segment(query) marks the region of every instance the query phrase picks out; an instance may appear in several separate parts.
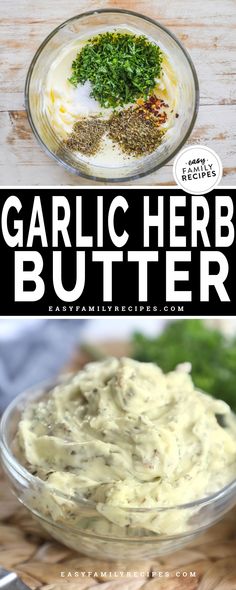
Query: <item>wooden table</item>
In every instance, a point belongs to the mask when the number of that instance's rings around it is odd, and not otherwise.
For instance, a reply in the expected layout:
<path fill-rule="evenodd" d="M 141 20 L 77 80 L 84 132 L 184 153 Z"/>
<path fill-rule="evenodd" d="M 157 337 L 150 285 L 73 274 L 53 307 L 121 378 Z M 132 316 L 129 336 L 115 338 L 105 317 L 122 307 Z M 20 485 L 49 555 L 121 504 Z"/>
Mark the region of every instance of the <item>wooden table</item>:
<path fill-rule="evenodd" d="M 0 99 L 0 118 L 1 140 L 0 150 L 1 184 L 42 185 L 64 185 L 86 185 L 92 183 L 69 174 L 48 157 L 39 146 L 33 136 L 29 126 L 24 108 L 23 90 L 27 69 L 36 49 L 50 31 L 63 21 L 78 13 L 97 8 L 114 7 L 135 10 L 157 19 L 163 24 L 171 29 L 184 44 L 193 59 L 198 73 L 201 93 L 200 110 L 197 123 L 189 141 L 203 143 L 216 150 L 222 159 L 224 168 L 224 184 L 232 185 L 236 183 L 235 143 L 236 131 L 236 92 L 235 88 L 236 68 L 235 34 L 236 14 L 236 0 L 228 0 L 153 0 L 68 0 L 1 0 L 0 9 L 2 65 L 1 70 Z M 171 162 L 162 169 L 146 178 L 136 181 L 137 184 L 174 184 Z"/>

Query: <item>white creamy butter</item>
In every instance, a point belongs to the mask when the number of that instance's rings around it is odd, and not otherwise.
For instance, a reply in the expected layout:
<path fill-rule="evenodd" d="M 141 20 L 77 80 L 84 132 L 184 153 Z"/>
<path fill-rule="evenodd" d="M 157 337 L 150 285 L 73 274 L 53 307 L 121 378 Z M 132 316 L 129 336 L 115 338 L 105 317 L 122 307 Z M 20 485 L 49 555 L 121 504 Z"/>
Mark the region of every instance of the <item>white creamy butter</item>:
<path fill-rule="evenodd" d="M 179 532 L 187 528 L 186 519 L 191 515 L 191 511 L 161 512 L 153 518 L 153 512 L 135 513 L 124 512 L 121 507 L 149 509 L 179 505 L 203 498 L 222 488 L 236 477 L 236 419 L 227 404 L 195 389 L 188 371 L 189 367 L 182 366 L 165 375 L 155 364 L 143 363 L 126 358 L 119 359 L 111 358 L 101 362 L 91 363 L 68 381 L 57 386 L 45 399 L 26 408 L 19 423 L 18 440 L 27 467 L 48 483 L 39 502 L 42 510 L 46 502 L 52 517 L 62 521 L 69 519 L 72 512 L 75 520 L 80 518 L 79 507 L 73 504 L 73 499 L 84 498 L 95 505 L 104 526 L 138 527 L 160 533 Z M 64 494 L 69 499 L 63 501 L 58 498 L 57 492 Z"/>

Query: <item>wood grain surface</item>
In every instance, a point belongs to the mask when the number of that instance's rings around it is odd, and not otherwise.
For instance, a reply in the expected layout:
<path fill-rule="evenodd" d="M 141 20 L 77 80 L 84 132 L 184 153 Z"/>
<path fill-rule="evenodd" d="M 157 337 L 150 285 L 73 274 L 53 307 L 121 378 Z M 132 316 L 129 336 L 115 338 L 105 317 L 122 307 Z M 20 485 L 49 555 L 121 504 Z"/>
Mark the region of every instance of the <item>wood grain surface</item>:
<path fill-rule="evenodd" d="M 79 13 L 97 8 L 114 7 L 134 10 L 155 18 L 171 29 L 187 48 L 196 66 L 200 84 L 200 107 L 198 119 L 188 143 L 203 143 L 216 150 L 222 159 L 224 170 L 223 184 L 236 185 L 236 165 L 235 161 L 236 143 L 236 52 L 235 39 L 236 17 L 236 0 L 167 0 L 68 0 L 1 0 L 0 7 L 1 41 L 2 64 L 0 75 L 0 150 L 1 184 L 38 185 L 42 184 L 55 185 L 86 185 L 92 182 L 69 174 L 46 155 L 33 137 L 25 113 L 23 92 L 26 73 L 34 53 L 47 34 L 61 22 Z M 159 171 L 145 178 L 138 180 L 135 184 L 174 184 L 171 162 Z"/>

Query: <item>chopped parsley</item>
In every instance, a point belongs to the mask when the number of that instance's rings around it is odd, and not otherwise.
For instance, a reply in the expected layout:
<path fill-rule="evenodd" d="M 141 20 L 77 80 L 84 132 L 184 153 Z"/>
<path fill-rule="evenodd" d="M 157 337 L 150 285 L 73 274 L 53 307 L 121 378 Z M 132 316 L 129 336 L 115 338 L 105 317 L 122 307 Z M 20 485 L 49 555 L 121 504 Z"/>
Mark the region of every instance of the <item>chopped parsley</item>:
<path fill-rule="evenodd" d="M 163 332 L 159 335 L 153 338 L 137 333 L 133 335 L 132 344 L 132 356 L 139 361 L 155 362 L 166 372 L 173 370 L 177 364 L 188 361 L 192 364 L 192 376 L 195 386 L 210 394 L 227 402 L 231 407 L 234 412 L 236 409 L 236 337 L 226 337 L 223 333 L 216 329 L 211 329 L 201 320 L 196 319 L 192 320 L 178 320 L 167 324 Z"/>
<path fill-rule="evenodd" d="M 76 59 L 72 63 L 72 76 L 68 79 L 75 87 L 79 83 L 83 84 L 89 80 L 92 86 L 91 96 L 97 100 L 102 107 L 116 107 L 131 103 L 141 96 L 146 98 L 156 85 L 156 80 L 159 76 L 161 71 L 162 55 L 160 48 L 145 37 L 132 34 L 115 32 L 106 32 L 91 38 L 77 55 Z"/>

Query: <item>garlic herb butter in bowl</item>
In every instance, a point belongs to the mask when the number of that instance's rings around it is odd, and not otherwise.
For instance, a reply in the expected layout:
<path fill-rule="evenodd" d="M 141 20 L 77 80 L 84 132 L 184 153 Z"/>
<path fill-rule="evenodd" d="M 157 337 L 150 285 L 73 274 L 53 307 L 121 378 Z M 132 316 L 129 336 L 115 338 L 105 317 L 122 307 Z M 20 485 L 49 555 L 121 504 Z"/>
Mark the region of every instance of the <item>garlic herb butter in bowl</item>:
<path fill-rule="evenodd" d="M 50 388 L 20 396 L 7 408 L 1 423 L 1 449 L 4 468 L 19 499 L 54 537 L 69 546 L 93 557 L 124 558 L 144 558 L 167 553 L 186 544 L 220 518 L 235 504 L 236 444 L 236 418 L 224 401 L 217 400 L 195 388 L 185 365 L 165 375 L 155 364 L 143 363 L 126 358 L 110 358 L 104 361 L 88 364 L 80 372 Z"/>
<path fill-rule="evenodd" d="M 34 58 L 29 70 L 26 83 L 26 107 L 32 128 L 36 136 L 47 152 L 70 171 L 92 179 L 114 182 L 131 180 L 149 173 L 164 165 L 181 147 L 189 135 L 195 122 L 198 105 L 198 84 L 195 69 L 185 50 L 169 31 L 151 19 L 130 11 L 106 9 L 82 14 L 67 21 L 53 31 L 40 47 Z"/>

